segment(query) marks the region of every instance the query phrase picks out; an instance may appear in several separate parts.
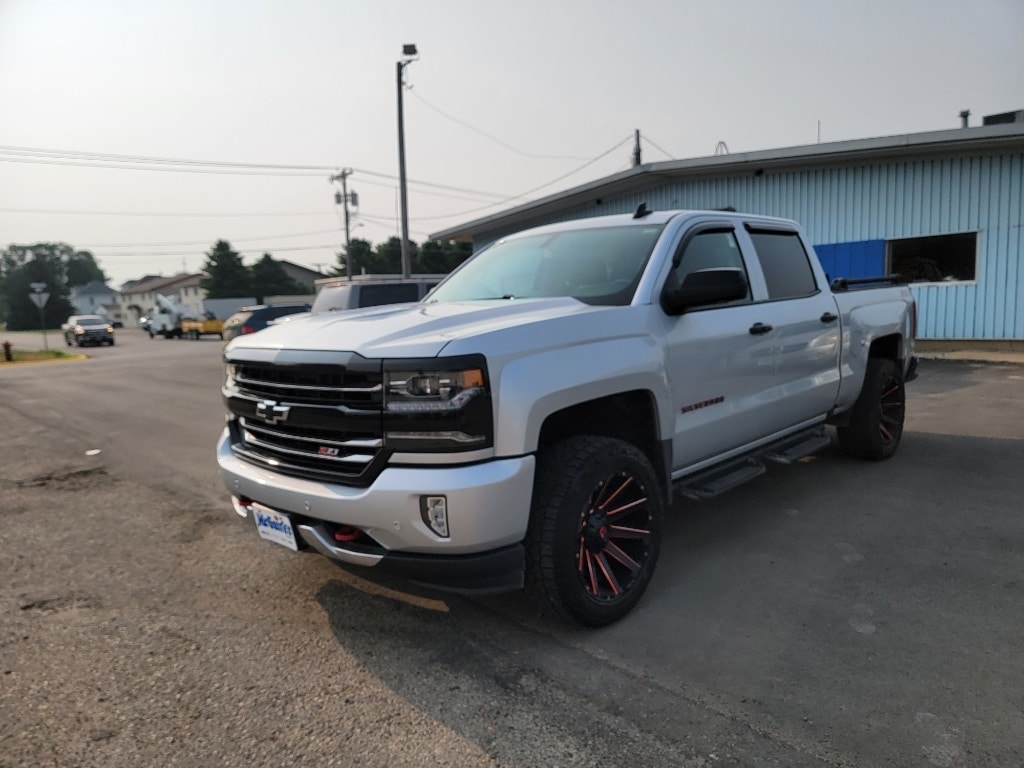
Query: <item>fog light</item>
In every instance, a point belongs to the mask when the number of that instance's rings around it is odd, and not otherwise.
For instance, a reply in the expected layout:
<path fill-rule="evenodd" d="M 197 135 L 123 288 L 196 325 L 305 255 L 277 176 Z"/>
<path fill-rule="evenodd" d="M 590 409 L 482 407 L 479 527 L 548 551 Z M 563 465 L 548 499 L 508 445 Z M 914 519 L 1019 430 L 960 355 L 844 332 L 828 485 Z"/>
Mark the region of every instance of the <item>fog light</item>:
<path fill-rule="evenodd" d="M 429 528 L 439 536 L 445 538 L 449 538 L 449 532 L 446 496 L 420 496 L 421 515 L 424 522 Z"/>

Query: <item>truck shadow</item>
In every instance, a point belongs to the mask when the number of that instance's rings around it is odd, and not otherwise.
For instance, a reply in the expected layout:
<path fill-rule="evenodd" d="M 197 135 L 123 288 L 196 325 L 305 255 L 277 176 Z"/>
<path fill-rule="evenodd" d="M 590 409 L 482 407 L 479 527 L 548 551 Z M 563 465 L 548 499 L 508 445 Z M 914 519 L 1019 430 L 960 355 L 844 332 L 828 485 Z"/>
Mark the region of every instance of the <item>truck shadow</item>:
<path fill-rule="evenodd" d="M 538 755 L 556 755 L 551 764 L 621 763 L 656 754 L 647 764 L 673 764 L 694 759 L 677 709 L 708 699 L 707 717 L 722 717 L 739 737 L 797 720 L 797 700 L 826 705 L 835 673 L 848 680 L 850 715 L 839 713 L 799 727 L 802 739 L 828 744 L 830 732 L 841 731 L 848 754 L 873 749 L 844 718 L 879 706 L 875 693 L 899 676 L 913 676 L 919 695 L 939 703 L 949 673 L 965 683 L 1011 661 L 1001 657 L 959 658 L 956 649 L 986 633 L 1010 631 L 1011 604 L 1022 596 L 1019 584 L 991 594 L 993 580 L 1024 567 L 1023 556 L 1005 543 L 1024 534 L 1019 516 L 1005 516 L 1004 509 L 1015 508 L 1019 469 L 1024 463 L 1024 442 L 908 432 L 896 460 L 878 463 L 852 461 L 830 448 L 810 462 L 771 467 L 766 475 L 717 499 L 701 503 L 677 502 L 668 510 L 662 556 L 650 589 L 635 611 L 618 624 L 597 631 L 568 627 L 539 616 L 521 594 L 471 599 L 410 592 L 403 582 L 380 582 L 389 590 L 416 595 L 415 601 L 355 589 L 347 579 L 324 582 L 315 596 L 339 644 L 403 700 L 492 759 L 511 766 L 536 765 Z M 918 612 L 913 629 L 888 633 L 889 655 L 863 667 L 855 647 L 869 633 L 902 623 L 899 612 Z M 751 714 L 743 706 L 720 703 L 725 691 L 753 692 L 762 701 L 781 696 L 777 707 Z M 993 614 L 955 616 L 942 607 L 958 600 L 973 606 L 988 605 Z M 877 748 L 902 760 L 910 756 L 896 731 L 886 730 L 893 741 Z M 915 655 L 923 633 L 929 637 L 930 656 Z M 962 562 L 950 554 L 951 540 L 967 553 Z M 1004 687 L 1021 684 L 1019 665 Z M 955 569 L 937 581 L 943 567 Z"/>

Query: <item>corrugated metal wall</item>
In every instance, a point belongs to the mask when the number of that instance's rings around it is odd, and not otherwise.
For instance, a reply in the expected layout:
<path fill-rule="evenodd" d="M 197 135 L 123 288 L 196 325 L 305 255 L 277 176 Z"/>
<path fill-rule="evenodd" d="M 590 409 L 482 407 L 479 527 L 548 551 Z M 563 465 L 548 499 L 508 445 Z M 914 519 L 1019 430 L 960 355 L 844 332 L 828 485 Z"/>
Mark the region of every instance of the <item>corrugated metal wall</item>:
<path fill-rule="evenodd" d="M 792 218 L 803 224 L 815 246 L 974 231 L 979 232 L 975 282 L 912 285 L 919 308 L 919 337 L 935 339 L 1024 339 L 1024 269 L 1022 265 L 1022 209 L 1024 205 L 1024 153 L 985 156 L 966 155 L 816 169 L 766 170 L 763 174 L 682 180 L 540 220 L 536 224 L 595 215 L 632 212 L 643 201 L 652 209 L 733 207 L 740 211 Z M 485 242 L 507 233 L 501 232 L 484 238 Z"/>

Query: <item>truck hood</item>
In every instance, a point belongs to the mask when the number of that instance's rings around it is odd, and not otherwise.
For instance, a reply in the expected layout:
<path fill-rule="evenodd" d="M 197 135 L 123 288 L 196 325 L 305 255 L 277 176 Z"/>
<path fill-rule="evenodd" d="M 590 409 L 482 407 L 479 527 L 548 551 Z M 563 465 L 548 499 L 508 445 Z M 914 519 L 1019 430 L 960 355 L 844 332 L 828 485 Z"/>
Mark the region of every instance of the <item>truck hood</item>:
<path fill-rule="evenodd" d="M 226 353 L 239 353 L 242 358 L 246 349 L 273 350 L 348 351 L 369 358 L 402 357 L 435 357 L 451 342 L 496 331 L 550 320 L 607 311 L 609 307 L 588 305 L 571 298 L 559 297 L 550 299 L 504 300 L 396 305 L 300 317 L 276 323 L 257 333 L 234 338 L 226 347 Z"/>

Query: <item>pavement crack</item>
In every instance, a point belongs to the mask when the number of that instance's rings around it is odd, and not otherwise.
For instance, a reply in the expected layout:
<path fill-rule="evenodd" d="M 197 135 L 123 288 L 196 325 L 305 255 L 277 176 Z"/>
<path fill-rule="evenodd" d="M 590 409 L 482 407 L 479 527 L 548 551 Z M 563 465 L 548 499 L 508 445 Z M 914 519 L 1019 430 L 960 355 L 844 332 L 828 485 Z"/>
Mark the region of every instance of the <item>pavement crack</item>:
<path fill-rule="evenodd" d="M 73 482 L 94 477 L 108 476 L 104 467 L 87 467 L 46 473 L 29 478 L 13 480 L 8 479 L 0 481 L 3 485 L 16 488 L 28 488 L 43 487 Z"/>

